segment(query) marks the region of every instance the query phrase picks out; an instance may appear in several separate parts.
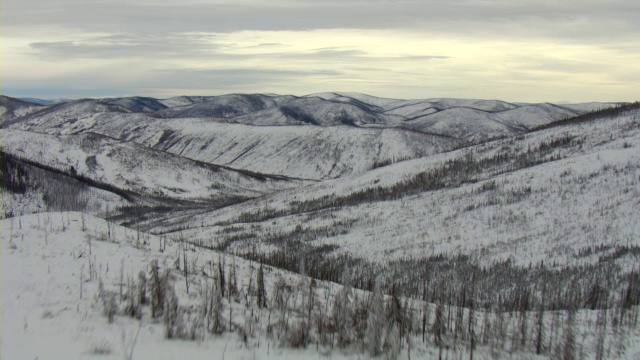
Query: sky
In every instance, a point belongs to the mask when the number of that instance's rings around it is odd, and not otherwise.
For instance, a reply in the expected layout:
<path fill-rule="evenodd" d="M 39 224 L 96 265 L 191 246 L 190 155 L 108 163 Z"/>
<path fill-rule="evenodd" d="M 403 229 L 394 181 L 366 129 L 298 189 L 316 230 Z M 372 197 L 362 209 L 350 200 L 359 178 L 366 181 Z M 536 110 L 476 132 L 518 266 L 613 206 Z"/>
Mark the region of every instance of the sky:
<path fill-rule="evenodd" d="M 139 95 L 163 98 L 180 95 L 215 95 L 231 93 L 271 93 L 301 95 L 331 91 L 361 92 L 376 96 L 407 99 L 449 97 L 531 102 L 635 101 L 640 99 L 640 0 L 450 0 L 445 1 L 417 0 L 238 0 L 1 0 L 0 92 L 11 97 L 70 98 Z"/>

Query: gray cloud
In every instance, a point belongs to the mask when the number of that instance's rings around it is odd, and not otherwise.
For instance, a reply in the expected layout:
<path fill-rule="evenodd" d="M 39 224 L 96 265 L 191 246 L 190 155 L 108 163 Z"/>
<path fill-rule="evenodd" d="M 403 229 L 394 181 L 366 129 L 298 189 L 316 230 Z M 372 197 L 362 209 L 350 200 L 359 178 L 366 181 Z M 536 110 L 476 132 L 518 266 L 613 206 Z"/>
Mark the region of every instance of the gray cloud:
<path fill-rule="evenodd" d="M 317 78 L 336 78 L 344 75 L 344 73 L 334 70 L 308 70 L 260 69 L 236 68 L 227 68 L 223 69 L 163 69 L 154 71 L 154 75 L 170 83 L 172 87 L 188 86 L 198 88 L 223 90 L 232 87 L 239 87 L 261 85 L 295 81 L 302 81 L 306 78 L 312 77 Z M 151 78 L 148 84 L 142 83 L 142 85 L 157 86 L 157 81 Z"/>
<path fill-rule="evenodd" d="M 178 57 L 190 57 L 196 55 L 203 55 L 217 50 L 219 46 L 211 42 L 212 36 L 185 34 L 116 34 L 75 41 L 36 42 L 29 44 L 31 48 L 37 51 L 40 56 L 47 58 L 57 58 L 61 59 L 74 58 L 122 58 L 163 56 Z"/>
<path fill-rule="evenodd" d="M 152 95 L 155 91 L 176 89 L 175 96 L 185 89 L 201 89 L 205 94 L 238 91 L 255 92 L 265 90 L 303 93 L 319 91 L 322 86 L 336 91 L 335 84 L 373 91 L 377 83 L 381 91 L 410 93 L 430 86 L 430 78 L 445 94 L 478 97 L 476 93 L 463 94 L 464 89 L 499 76 L 509 85 L 509 97 L 520 86 L 523 99 L 527 99 L 529 86 L 549 80 L 564 81 L 578 73 L 596 73 L 600 79 L 638 84 L 637 68 L 633 63 L 640 53 L 640 2 L 633 0 L 458 0 L 441 1 L 425 0 L 243 0 L 216 4 L 214 0 L 187 0 L 178 2 L 171 0 L 3 0 L 1 15 L 3 37 L 32 41 L 29 50 L 15 45 L 14 59 L 27 59 L 34 53 L 43 65 L 59 60 L 68 61 L 67 75 L 53 75 L 37 80 L 20 79 L 19 71 L 6 71 L 3 75 L 3 90 L 21 90 L 23 95 L 36 94 L 38 90 L 55 92 L 54 96 L 102 96 L 134 93 Z M 296 53 L 286 44 L 265 41 L 287 41 L 272 35 L 248 40 L 258 45 L 228 44 L 234 37 L 223 33 L 250 30 L 313 30 L 317 29 L 341 29 L 372 30 L 407 30 L 391 34 L 390 38 L 411 37 L 414 44 L 420 36 L 453 40 L 452 48 L 456 48 L 455 39 L 460 35 L 465 43 L 506 40 L 496 46 L 502 59 L 524 54 L 529 44 L 553 44 L 555 48 L 566 43 L 586 45 L 620 54 L 624 66 L 616 66 L 596 58 L 579 61 L 583 55 L 566 52 L 557 60 L 532 51 L 530 58 L 510 59 L 508 66 L 497 67 L 492 64 L 465 64 L 459 67 L 419 66 L 423 62 L 437 62 L 449 65 L 447 53 L 416 56 L 402 53 L 377 56 L 358 46 L 325 48 Z M 213 65 L 215 69 L 175 69 L 155 70 L 151 68 L 193 63 Z M 74 68 L 74 59 L 109 59 L 118 61 L 84 62 L 93 68 L 82 73 Z M 411 71 L 414 67 L 424 81 L 399 81 L 399 70 Z M 118 34 L 75 41 L 87 33 Z M 216 37 L 197 33 L 221 34 L 227 43 L 216 42 Z M 61 70 L 67 63 L 57 62 L 51 69 Z M 583 54 L 599 54 L 588 49 Z M 162 62 L 171 59 L 191 61 Z"/>
<path fill-rule="evenodd" d="M 597 0 L 536 1 L 523 0 L 505 1 L 501 0 L 417 1 L 360 1 L 354 0 L 342 2 L 283 1 L 231 4 L 220 4 L 184 2 L 167 3 L 159 5 L 147 2 L 81 2 L 33 0 L 28 2 L 20 0 L 4 0 L 2 17 L 3 27 L 46 25 L 54 25 L 88 31 L 111 32 L 115 29 L 127 33 L 149 32 L 154 33 L 193 32 L 228 32 L 244 30 L 303 30 L 340 28 L 361 29 L 387 29 L 416 28 L 453 33 L 477 34 L 482 33 L 498 36 L 545 36 L 584 40 L 591 39 L 604 40 L 614 33 L 620 38 L 637 35 L 640 24 L 637 20 L 640 15 L 640 3 L 636 1 L 614 0 L 605 2 Z"/>
<path fill-rule="evenodd" d="M 373 56 L 362 50 L 338 47 L 320 48 L 305 52 L 289 52 L 288 51 L 245 54 L 232 52 L 236 50 L 259 47 L 264 48 L 287 47 L 277 43 L 268 43 L 250 47 L 244 47 L 223 45 L 213 42 L 214 36 L 183 34 L 115 34 L 115 35 L 95 37 L 76 41 L 65 41 L 35 42 L 30 44 L 31 48 L 35 50 L 38 56 L 45 59 L 94 59 L 117 58 L 127 59 L 136 58 L 147 58 L 152 59 L 159 56 L 171 58 L 203 58 L 230 61 L 265 59 L 295 60 L 302 61 L 356 61 L 360 63 L 378 61 L 419 61 L 440 60 L 449 58 L 448 56 L 436 55 L 419 56 L 398 54 L 394 56 Z"/>
<path fill-rule="evenodd" d="M 561 60 L 541 54 L 534 58 L 513 57 L 512 60 L 521 64 L 513 67 L 527 72 L 531 70 L 538 71 L 553 71 L 561 73 L 580 73 L 584 74 L 601 72 L 603 65 L 600 63 L 587 61 L 588 59 L 577 61 L 579 60 L 568 61 L 570 60 Z"/>
<path fill-rule="evenodd" d="M 328 81 L 341 79 L 347 77 L 344 72 L 333 70 L 308 70 L 257 69 L 239 68 L 207 69 L 165 69 L 153 70 L 137 69 L 135 82 L 110 75 L 128 70 L 124 67 L 114 66 L 100 71 L 82 72 L 62 77 L 51 77 L 44 83 L 38 80 L 32 80 L 9 76 L 3 79 L 3 93 L 18 96 L 30 96 L 47 98 L 66 97 L 74 98 L 85 97 L 97 97 L 129 95 L 138 95 L 157 96 L 159 92 L 176 94 L 182 94 L 184 89 L 195 90 L 203 94 L 218 94 L 234 92 L 259 92 L 263 89 L 287 89 L 292 84 L 302 85 L 307 79 L 324 79 Z"/>

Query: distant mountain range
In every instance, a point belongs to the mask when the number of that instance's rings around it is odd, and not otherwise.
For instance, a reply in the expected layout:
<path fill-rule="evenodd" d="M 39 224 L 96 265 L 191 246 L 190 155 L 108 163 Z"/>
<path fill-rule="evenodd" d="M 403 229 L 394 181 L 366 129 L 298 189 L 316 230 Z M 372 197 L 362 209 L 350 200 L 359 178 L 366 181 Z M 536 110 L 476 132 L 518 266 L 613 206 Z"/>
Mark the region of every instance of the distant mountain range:
<path fill-rule="evenodd" d="M 301 97 L 258 94 L 233 94 L 218 96 L 183 96 L 166 99 L 156 99 L 148 97 L 132 97 L 97 99 L 84 99 L 40 105 L 4 96 L 0 99 L 2 128 L 43 133 L 57 136 L 92 133 L 139 144 L 147 148 L 164 151 L 189 159 L 245 171 L 300 179 L 321 180 L 362 173 L 374 168 L 403 160 L 423 157 L 498 138 L 526 133 L 531 128 L 578 115 L 594 109 L 612 107 L 615 103 L 593 103 L 572 105 L 534 104 L 520 105 L 494 100 L 436 99 L 414 100 L 384 99 L 356 93 L 320 93 Z"/>
<path fill-rule="evenodd" d="M 63 98 L 53 99 L 43 99 L 28 97 L 20 97 L 16 99 L 23 101 L 40 105 L 48 105 L 67 102 L 74 100 L 72 99 Z"/>

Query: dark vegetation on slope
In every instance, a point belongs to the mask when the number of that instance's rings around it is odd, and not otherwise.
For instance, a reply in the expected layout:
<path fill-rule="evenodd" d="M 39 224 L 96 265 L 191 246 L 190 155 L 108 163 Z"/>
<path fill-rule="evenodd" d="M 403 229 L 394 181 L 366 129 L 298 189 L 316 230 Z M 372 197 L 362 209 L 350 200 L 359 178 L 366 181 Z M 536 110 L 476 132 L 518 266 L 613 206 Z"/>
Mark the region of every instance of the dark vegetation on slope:
<path fill-rule="evenodd" d="M 598 261 L 580 266 L 561 266 L 542 262 L 524 267 L 515 265 L 509 259 L 482 267 L 466 255 L 439 255 L 421 259 L 407 258 L 379 264 L 338 252 L 339 247 L 335 245 L 313 246 L 313 240 L 347 234 L 352 221 L 345 220 L 322 228 L 308 229 L 299 226 L 287 232 L 273 233 L 233 233 L 233 227 L 220 230 L 221 242 L 191 241 L 185 237 L 182 241 L 204 248 L 233 253 L 238 256 L 295 272 L 300 272 L 301 263 L 305 273 L 317 279 L 340 283 L 343 270 L 349 267 L 354 287 L 371 291 L 375 278 L 381 278 L 384 291 L 433 302 L 465 307 L 472 301 L 476 307 L 490 310 L 517 311 L 524 294 L 547 310 L 579 308 L 604 309 L 616 304 L 627 307 L 640 305 L 640 268 L 625 272 L 614 260 L 626 257 L 640 261 L 640 247 L 599 245 L 583 249 L 578 256 L 582 258 L 597 255 Z M 258 235 L 265 244 L 275 245 L 277 249 L 267 254 L 258 252 L 251 243 Z M 472 286 L 479 290 L 473 297 L 462 295 Z M 239 240 L 245 245 L 235 248 L 240 250 L 230 250 L 229 245 Z"/>
<path fill-rule="evenodd" d="M 137 195 L 130 191 L 118 188 L 110 184 L 99 182 L 78 174 L 73 167 L 71 167 L 65 171 L 58 169 L 27 159 L 22 158 L 0 151 L 0 157 L 2 158 L 2 162 L 7 162 L 12 164 L 16 170 L 25 171 L 26 168 L 22 165 L 28 165 L 34 168 L 38 168 L 46 171 L 51 174 L 56 174 L 79 181 L 87 186 L 92 187 L 110 192 L 122 197 L 128 201 L 134 201 Z M 37 182 L 38 186 L 43 186 L 46 182 L 46 178 L 42 178 Z M 21 185 L 24 186 L 33 185 L 33 183 L 25 182 Z"/>
<path fill-rule="evenodd" d="M 465 155 L 447 162 L 440 167 L 417 174 L 413 178 L 389 187 L 378 186 L 343 196 L 325 196 L 307 201 L 292 201 L 286 210 L 265 209 L 243 213 L 232 221 L 215 224 L 223 227 L 211 242 L 198 241 L 195 245 L 233 252 L 241 256 L 298 272 L 300 259 L 304 257 L 305 272 L 317 278 L 339 282 L 342 269 L 349 267 L 353 273 L 356 287 L 369 289 L 375 276 L 382 276 L 385 280 L 387 292 L 398 292 L 411 297 L 419 297 L 424 293 L 430 294 L 426 300 L 465 306 L 471 301 L 478 307 L 513 311 L 524 302 L 530 304 L 534 302 L 547 310 L 579 308 L 602 309 L 614 306 L 625 308 L 638 305 L 640 300 L 640 269 L 625 270 L 615 263 L 616 259 L 627 258 L 631 262 L 640 260 L 640 248 L 635 246 L 593 246 L 579 253 L 579 258 L 597 255 L 597 263 L 587 261 L 583 266 L 561 266 L 542 262 L 525 267 L 517 266 L 509 261 L 499 262 L 486 266 L 480 266 L 466 256 L 454 255 L 440 255 L 424 259 L 406 259 L 393 261 L 385 265 L 371 263 L 366 260 L 341 254 L 335 245 L 314 246 L 314 240 L 348 234 L 349 220 L 337 222 L 335 226 L 313 229 L 299 226 L 289 231 L 267 233 L 259 227 L 261 222 L 281 217 L 304 213 L 316 214 L 349 206 L 378 201 L 393 200 L 424 191 L 431 191 L 476 181 L 483 172 L 495 175 L 513 171 L 560 159 L 565 150 L 579 149 L 585 140 L 567 132 L 520 151 L 501 152 L 491 157 L 481 158 L 469 151 Z M 630 109 L 638 109 L 636 104 L 593 113 L 595 117 L 616 116 Z M 265 244 L 275 245 L 277 249 L 268 254 L 259 253 L 250 245 L 257 237 Z M 517 202 L 530 195 L 532 188 L 524 188 L 510 193 L 505 203 Z M 465 298 L 464 291 L 472 285 L 481 290 L 473 297 Z M 489 182 L 478 191 L 488 191 L 496 183 Z M 497 205 L 498 202 L 474 205 L 475 207 Z M 514 144 L 524 136 L 520 136 L 507 141 Z M 592 120 L 592 115 L 580 119 Z M 244 223 L 241 227 L 233 223 Z"/>
<path fill-rule="evenodd" d="M 633 102 L 635 103 L 620 104 L 616 106 L 604 109 L 597 110 L 573 117 L 543 125 L 532 129 L 532 131 L 542 130 L 561 126 L 577 124 L 596 120 L 608 117 L 620 116 L 626 112 L 640 109 L 640 102 Z"/>
<path fill-rule="evenodd" d="M 457 186 L 478 181 L 477 177 L 483 172 L 491 172 L 495 175 L 510 172 L 561 159 L 561 155 L 555 152 L 558 148 L 580 146 L 582 141 L 569 133 L 548 142 L 541 142 L 537 148 L 530 148 L 519 153 L 515 152 L 501 152 L 489 158 L 477 158 L 471 150 L 464 155 L 455 159 L 449 160 L 441 166 L 418 173 L 410 178 L 391 186 L 376 186 L 341 196 L 328 195 L 307 201 L 291 201 L 288 208 L 283 210 L 275 210 L 269 209 L 242 213 L 232 221 L 219 223 L 215 225 L 227 225 L 237 222 L 241 223 L 260 222 L 279 217 L 331 208 L 338 208 L 379 201 L 394 200 L 419 193 Z"/>
<path fill-rule="evenodd" d="M 46 211 L 73 211 L 97 213 L 112 221 L 116 221 L 128 225 L 132 225 L 144 220 L 182 209 L 204 208 L 208 209 L 228 206 L 247 200 L 243 197 L 228 197 L 221 201 L 210 201 L 204 202 L 169 199 L 157 196 L 143 195 L 127 190 L 121 189 L 110 184 L 99 182 L 76 173 L 73 167 L 63 171 L 27 159 L 23 159 L 0 151 L 0 161 L 2 170 L 0 188 L 10 192 L 24 195 L 30 192 L 41 193 L 46 206 Z M 112 194 L 114 198 L 120 197 L 131 205 L 120 206 L 109 208 L 109 204 L 102 204 L 101 209 L 89 208 L 90 199 L 95 199 L 96 195 L 95 190 L 102 190 Z M 9 217 L 16 215 L 9 210 L 4 216 Z"/>

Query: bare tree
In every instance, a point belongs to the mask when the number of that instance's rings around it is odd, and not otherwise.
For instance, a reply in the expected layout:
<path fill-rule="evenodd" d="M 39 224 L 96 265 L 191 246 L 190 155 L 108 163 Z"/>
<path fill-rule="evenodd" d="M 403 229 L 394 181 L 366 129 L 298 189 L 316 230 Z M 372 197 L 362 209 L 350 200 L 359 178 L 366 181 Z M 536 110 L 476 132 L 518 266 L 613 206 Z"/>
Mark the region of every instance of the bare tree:
<path fill-rule="evenodd" d="M 267 305 L 267 295 L 264 282 L 264 274 L 263 265 L 261 262 L 257 274 L 257 295 L 256 299 L 258 308 L 265 308 Z"/>
<path fill-rule="evenodd" d="M 384 311 L 384 299 L 382 294 L 380 281 L 376 279 L 372 297 L 370 309 L 367 320 L 367 330 L 365 340 L 370 356 L 377 356 L 381 354 L 384 335 L 385 316 Z"/>
<path fill-rule="evenodd" d="M 338 346 L 343 348 L 350 344 L 353 336 L 352 315 L 353 309 L 352 298 L 351 277 L 349 269 L 345 266 L 342 276 L 342 280 L 343 286 L 341 290 L 335 298 L 334 309 L 334 315 L 333 315 L 336 326 L 338 341 Z"/>

